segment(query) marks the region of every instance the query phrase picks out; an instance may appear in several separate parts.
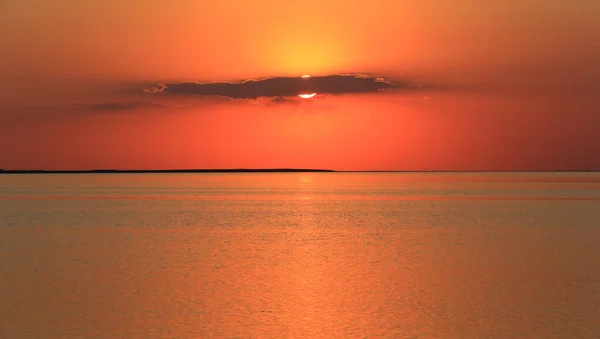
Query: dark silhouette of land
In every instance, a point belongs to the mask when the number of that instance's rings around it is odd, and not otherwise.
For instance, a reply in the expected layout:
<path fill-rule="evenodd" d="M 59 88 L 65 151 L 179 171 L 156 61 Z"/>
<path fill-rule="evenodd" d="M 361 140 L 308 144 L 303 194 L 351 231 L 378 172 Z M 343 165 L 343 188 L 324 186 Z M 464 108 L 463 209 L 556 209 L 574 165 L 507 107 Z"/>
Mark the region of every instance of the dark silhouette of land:
<path fill-rule="evenodd" d="M 298 172 L 335 172 L 334 170 L 318 169 L 304 169 L 286 168 L 264 169 L 249 169 L 241 168 L 239 169 L 178 169 L 156 170 L 128 170 L 106 169 L 78 170 L 6 170 L 0 169 L 0 174 L 92 174 L 135 173 L 215 173 L 275 173 Z"/>

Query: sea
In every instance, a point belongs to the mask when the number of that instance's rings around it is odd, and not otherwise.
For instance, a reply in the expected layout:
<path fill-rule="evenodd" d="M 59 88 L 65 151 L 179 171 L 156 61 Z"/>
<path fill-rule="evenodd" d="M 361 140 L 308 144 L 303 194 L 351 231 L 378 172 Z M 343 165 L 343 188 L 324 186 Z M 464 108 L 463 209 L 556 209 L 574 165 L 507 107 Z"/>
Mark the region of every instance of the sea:
<path fill-rule="evenodd" d="M 0 175 L 0 338 L 446 338 L 600 338 L 600 173 L 555 172 L 532 173 L 356 173 L 22 174 Z"/>

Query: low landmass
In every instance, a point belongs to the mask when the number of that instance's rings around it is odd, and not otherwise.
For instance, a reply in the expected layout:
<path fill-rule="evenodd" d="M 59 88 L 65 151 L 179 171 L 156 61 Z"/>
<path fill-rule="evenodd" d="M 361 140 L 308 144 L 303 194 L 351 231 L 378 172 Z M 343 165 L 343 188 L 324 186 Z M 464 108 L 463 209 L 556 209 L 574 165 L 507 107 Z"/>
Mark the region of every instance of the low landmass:
<path fill-rule="evenodd" d="M 0 169 L 0 174 L 95 174 L 132 173 L 215 173 L 271 173 L 294 172 L 335 172 L 334 170 L 320 169 L 307 169 L 285 168 L 263 169 L 249 169 L 241 168 L 239 169 L 177 169 L 155 170 L 130 170 L 108 169 L 76 170 L 6 170 Z"/>

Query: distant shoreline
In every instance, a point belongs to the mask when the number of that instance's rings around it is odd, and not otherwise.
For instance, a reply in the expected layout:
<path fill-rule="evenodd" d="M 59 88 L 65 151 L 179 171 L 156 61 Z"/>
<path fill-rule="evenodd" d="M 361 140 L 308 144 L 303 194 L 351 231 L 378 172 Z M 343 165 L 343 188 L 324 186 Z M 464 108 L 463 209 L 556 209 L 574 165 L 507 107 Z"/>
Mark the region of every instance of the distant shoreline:
<path fill-rule="evenodd" d="M 275 169 L 249 169 L 242 168 L 238 169 L 180 169 L 158 170 L 127 170 L 105 169 L 81 170 L 6 170 L 0 169 L 0 175 L 3 174 L 132 174 L 187 173 L 191 174 L 196 173 L 558 173 L 599 172 L 600 170 L 530 170 L 508 171 L 479 170 L 467 171 L 443 170 L 362 170 L 341 170 L 319 169 L 273 168 Z"/>
<path fill-rule="evenodd" d="M 130 173 L 134 174 L 149 173 L 278 173 L 311 172 L 337 172 L 333 170 L 319 169 L 303 169 L 287 168 L 265 169 L 246 169 L 243 168 L 239 169 L 181 169 L 159 170 L 127 170 L 105 169 L 81 170 L 4 170 L 0 169 L 0 174 L 121 174 Z"/>

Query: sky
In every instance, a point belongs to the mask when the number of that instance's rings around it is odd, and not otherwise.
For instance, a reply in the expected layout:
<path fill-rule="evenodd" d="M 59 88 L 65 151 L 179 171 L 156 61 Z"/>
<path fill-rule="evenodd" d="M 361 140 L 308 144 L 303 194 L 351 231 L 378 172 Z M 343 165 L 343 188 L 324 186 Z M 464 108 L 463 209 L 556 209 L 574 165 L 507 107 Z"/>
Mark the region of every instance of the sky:
<path fill-rule="evenodd" d="M 268 0 L 206 0 L 202 1 L 162 0 L 0 0 L 0 169 L 163 169 L 196 168 L 322 168 L 344 170 L 600 170 L 600 20 L 600 2 L 595 0 L 423 0 L 419 1 L 387 0 L 360 1 L 346 0 L 290 1 Z M 318 93 L 308 100 L 294 94 L 306 91 Z"/>

